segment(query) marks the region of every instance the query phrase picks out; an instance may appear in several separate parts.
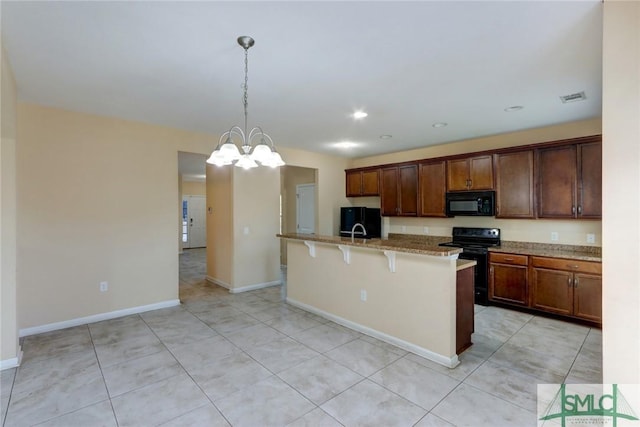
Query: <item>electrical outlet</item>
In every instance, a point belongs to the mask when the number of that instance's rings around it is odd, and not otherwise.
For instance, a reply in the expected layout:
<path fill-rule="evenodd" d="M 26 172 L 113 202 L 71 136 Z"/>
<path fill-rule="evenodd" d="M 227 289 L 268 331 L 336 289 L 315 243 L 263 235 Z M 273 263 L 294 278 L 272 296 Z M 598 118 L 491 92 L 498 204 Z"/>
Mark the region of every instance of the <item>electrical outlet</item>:
<path fill-rule="evenodd" d="M 406 226 L 402 225 L 404 226 L 401 226 L 401 230 L 403 233 L 406 232 Z"/>
<path fill-rule="evenodd" d="M 595 243 L 595 234 L 589 233 L 587 235 L 586 241 L 587 239 L 587 243 Z"/>
<path fill-rule="evenodd" d="M 429 234 L 429 227 L 425 227 L 427 226 L 423 227 L 423 230 L 424 234 Z"/>
<path fill-rule="evenodd" d="M 559 236 L 558 232 L 551 232 L 551 241 L 557 241 L 559 240 Z"/>
<path fill-rule="evenodd" d="M 248 226 L 245 226 L 243 230 L 243 234 L 245 235 L 249 235 L 250 231 Z"/>
<path fill-rule="evenodd" d="M 104 281 L 102 282 L 100 282 L 99 286 L 100 292 L 104 292 L 108 291 L 108 282 Z"/>
<path fill-rule="evenodd" d="M 361 301 L 366 302 L 367 300 L 367 291 L 363 289 L 362 289 L 360 293 L 360 297 Z"/>

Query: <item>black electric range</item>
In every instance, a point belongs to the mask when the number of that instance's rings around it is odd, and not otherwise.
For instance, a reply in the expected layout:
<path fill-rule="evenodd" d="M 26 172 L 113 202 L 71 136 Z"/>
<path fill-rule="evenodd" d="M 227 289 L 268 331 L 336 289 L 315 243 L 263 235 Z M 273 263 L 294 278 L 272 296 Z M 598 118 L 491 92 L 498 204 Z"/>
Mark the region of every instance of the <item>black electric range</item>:
<path fill-rule="evenodd" d="M 478 263 L 475 269 L 475 304 L 488 305 L 488 247 L 500 246 L 500 229 L 491 228 L 453 227 L 452 234 L 452 241 L 440 244 L 440 246 L 456 247 L 464 249 L 459 256 L 460 259 L 467 259 L 474 260 Z"/>

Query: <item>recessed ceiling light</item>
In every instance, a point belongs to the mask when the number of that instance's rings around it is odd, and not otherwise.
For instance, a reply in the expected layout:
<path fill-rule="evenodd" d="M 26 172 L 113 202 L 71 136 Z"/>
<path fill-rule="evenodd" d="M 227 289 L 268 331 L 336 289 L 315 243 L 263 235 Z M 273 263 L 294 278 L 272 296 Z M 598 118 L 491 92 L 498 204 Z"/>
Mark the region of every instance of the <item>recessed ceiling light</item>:
<path fill-rule="evenodd" d="M 437 128 L 439 128 L 446 127 L 448 124 L 444 122 L 437 122 L 432 125 L 432 127 Z"/>
<path fill-rule="evenodd" d="M 382 136 L 381 134 L 379 138 L 384 140 L 389 139 L 393 138 L 392 137 L 392 135 L 387 134 L 383 134 Z"/>
<path fill-rule="evenodd" d="M 360 119 L 364 118 L 368 116 L 368 113 L 367 113 L 363 111 L 357 111 L 353 113 L 352 117 L 355 119 Z"/>
<path fill-rule="evenodd" d="M 342 141 L 344 142 L 339 142 L 334 144 L 334 147 L 342 149 L 349 149 L 357 147 L 358 145 L 357 143 L 349 141 Z"/>
<path fill-rule="evenodd" d="M 522 110 L 525 107 L 517 105 L 515 106 L 511 106 L 504 109 L 505 112 L 513 112 Z"/>

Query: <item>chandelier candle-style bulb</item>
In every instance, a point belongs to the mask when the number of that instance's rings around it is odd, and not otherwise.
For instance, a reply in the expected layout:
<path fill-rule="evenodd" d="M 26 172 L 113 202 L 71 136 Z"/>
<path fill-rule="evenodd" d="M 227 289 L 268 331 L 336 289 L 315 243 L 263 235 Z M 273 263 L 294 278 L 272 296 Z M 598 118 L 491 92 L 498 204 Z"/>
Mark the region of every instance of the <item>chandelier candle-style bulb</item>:
<path fill-rule="evenodd" d="M 237 40 L 238 44 L 243 47 L 245 54 L 245 76 L 243 88 L 244 127 L 234 126 L 228 131 L 221 135 L 218 144 L 206 163 L 222 166 L 233 164 L 244 169 L 248 169 L 258 167 L 258 163 L 263 166 L 276 167 L 286 165 L 276 150 L 273 141 L 269 135 L 265 134 L 260 127 L 255 127 L 247 133 L 248 111 L 248 49 L 255 44 L 254 39 L 248 36 L 240 36 Z M 251 142 L 259 137 L 259 142 L 253 147 Z"/>

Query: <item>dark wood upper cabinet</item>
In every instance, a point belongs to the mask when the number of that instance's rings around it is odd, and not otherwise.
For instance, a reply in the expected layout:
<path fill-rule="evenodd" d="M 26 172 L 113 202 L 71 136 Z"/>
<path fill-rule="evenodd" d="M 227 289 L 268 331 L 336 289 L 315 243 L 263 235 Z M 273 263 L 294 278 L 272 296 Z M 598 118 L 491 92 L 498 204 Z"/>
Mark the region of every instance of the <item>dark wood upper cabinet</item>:
<path fill-rule="evenodd" d="M 496 196 L 496 217 L 501 218 L 535 218 L 534 199 L 534 157 L 533 150 L 495 154 Z"/>
<path fill-rule="evenodd" d="M 382 168 L 381 173 L 381 215 L 386 216 L 417 216 L 418 201 L 418 166 L 415 164 Z"/>
<path fill-rule="evenodd" d="M 601 142 L 593 142 L 538 150 L 538 216 L 542 218 L 601 218 L 601 189 L 602 173 Z"/>
<path fill-rule="evenodd" d="M 448 191 L 486 190 L 490 190 L 494 188 L 493 167 L 492 155 L 483 155 L 481 156 L 450 160 L 447 161 L 447 185 Z"/>
<path fill-rule="evenodd" d="M 419 191 L 420 195 L 419 200 L 419 216 L 439 217 L 446 217 L 445 208 L 446 176 L 446 165 L 445 161 L 435 161 L 437 162 L 421 163 L 419 166 Z"/>
<path fill-rule="evenodd" d="M 602 149 L 601 142 L 587 143 L 578 145 L 578 209 L 577 213 L 579 218 L 590 218 L 599 219 L 602 215 Z"/>
<path fill-rule="evenodd" d="M 346 197 L 371 196 L 380 196 L 379 185 L 380 169 L 368 169 L 366 170 L 349 170 L 345 171 L 346 175 Z"/>

